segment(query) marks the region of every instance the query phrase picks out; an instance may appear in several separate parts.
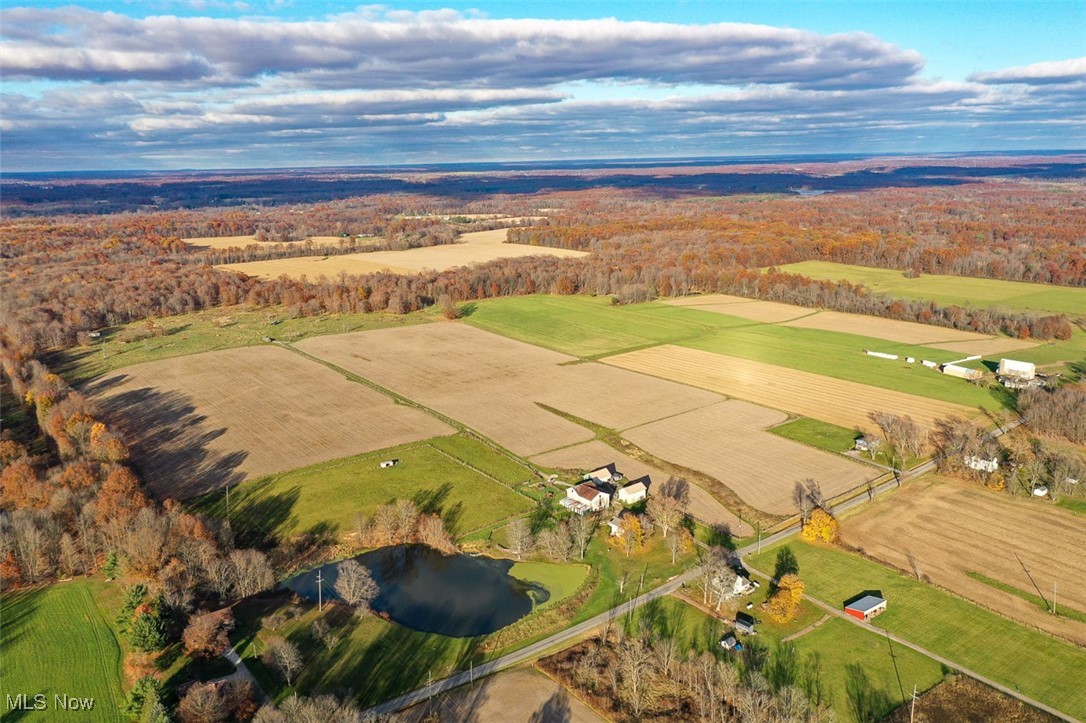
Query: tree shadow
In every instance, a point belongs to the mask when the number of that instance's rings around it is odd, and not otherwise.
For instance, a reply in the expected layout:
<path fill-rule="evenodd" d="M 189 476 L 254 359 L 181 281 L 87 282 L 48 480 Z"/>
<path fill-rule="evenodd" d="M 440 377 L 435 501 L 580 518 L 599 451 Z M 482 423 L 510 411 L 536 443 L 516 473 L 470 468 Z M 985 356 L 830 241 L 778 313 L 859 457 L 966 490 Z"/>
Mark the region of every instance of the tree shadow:
<path fill-rule="evenodd" d="M 846 666 L 846 693 L 848 700 L 849 709 L 858 723 L 875 723 L 882 720 L 883 716 L 892 710 L 894 705 L 886 691 L 873 686 L 861 664 L 851 663 Z"/>
<path fill-rule="evenodd" d="M 718 523 L 709 527 L 706 541 L 708 545 L 724 547 L 730 551 L 734 551 L 736 547 L 733 534 L 729 525 L 725 523 Z"/>
<path fill-rule="evenodd" d="M 572 708 L 570 698 L 565 689 L 561 688 L 551 695 L 538 710 L 534 711 L 528 719 L 529 723 L 567 723 L 572 720 Z"/>

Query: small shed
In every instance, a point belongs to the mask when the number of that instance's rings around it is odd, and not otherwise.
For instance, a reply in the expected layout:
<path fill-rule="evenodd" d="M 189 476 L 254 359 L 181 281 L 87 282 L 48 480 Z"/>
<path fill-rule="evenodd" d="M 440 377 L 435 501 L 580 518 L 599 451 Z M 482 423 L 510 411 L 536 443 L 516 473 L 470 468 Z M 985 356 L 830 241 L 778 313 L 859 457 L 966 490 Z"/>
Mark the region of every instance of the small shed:
<path fill-rule="evenodd" d="M 742 643 L 738 640 L 734 632 L 728 632 L 720 641 L 720 646 L 726 650 L 742 651 L 743 649 Z"/>
<path fill-rule="evenodd" d="M 390 459 L 392 460 L 387 460 L 380 462 L 380 468 L 384 469 L 393 467 L 397 465 L 399 461 L 398 459 Z"/>
<path fill-rule="evenodd" d="M 752 635 L 756 634 L 755 626 L 756 620 L 751 616 L 740 612 L 736 617 L 734 624 L 737 631 L 748 635 Z"/>
<path fill-rule="evenodd" d="M 844 611 L 851 616 L 866 622 L 885 611 L 887 606 L 887 602 L 884 598 L 874 595 L 864 595 L 864 596 L 845 606 Z"/>

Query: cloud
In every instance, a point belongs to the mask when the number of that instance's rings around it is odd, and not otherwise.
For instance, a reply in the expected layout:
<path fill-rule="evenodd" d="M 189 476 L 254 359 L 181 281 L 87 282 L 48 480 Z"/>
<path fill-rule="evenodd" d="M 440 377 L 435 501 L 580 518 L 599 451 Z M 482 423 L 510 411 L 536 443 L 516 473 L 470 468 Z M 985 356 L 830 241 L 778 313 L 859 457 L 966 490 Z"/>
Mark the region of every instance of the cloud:
<path fill-rule="evenodd" d="M 1022 83 L 1033 85 L 1063 83 L 1086 81 L 1086 57 L 1073 59 L 1041 62 L 992 72 L 974 73 L 969 79 L 977 82 L 997 84 Z"/>

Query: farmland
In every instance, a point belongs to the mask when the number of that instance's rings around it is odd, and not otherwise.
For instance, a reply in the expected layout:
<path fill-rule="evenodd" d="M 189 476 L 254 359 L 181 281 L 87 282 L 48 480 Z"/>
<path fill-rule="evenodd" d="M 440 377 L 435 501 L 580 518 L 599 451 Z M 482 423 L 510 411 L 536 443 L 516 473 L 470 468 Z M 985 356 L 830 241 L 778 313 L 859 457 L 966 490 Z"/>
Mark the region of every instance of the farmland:
<path fill-rule="evenodd" d="M 624 434 L 629 440 L 653 454 L 703 472 L 719 480 L 756 508 L 781 515 L 794 513 L 792 498 L 793 484 L 807 477 L 818 477 L 828 498 L 860 486 L 878 474 L 874 469 L 782 438 L 762 431 L 767 427 L 785 420 L 785 414 L 738 400 L 730 400 L 628 430 Z"/>
<path fill-rule="evenodd" d="M 134 458 L 155 494 L 183 499 L 229 484 L 303 466 L 453 432 L 449 426 L 422 412 L 395 403 L 389 398 L 287 350 L 266 346 L 228 350 L 174 358 L 129 367 L 99 380 L 87 389 L 108 418 L 126 433 Z"/>
<path fill-rule="evenodd" d="M 315 465 L 250 482 L 231 490 L 229 512 L 224 492 L 215 492 L 192 501 L 193 509 L 221 518 L 229 517 L 233 525 L 245 538 L 255 540 L 296 535 L 315 530 L 326 530 L 340 536 L 354 529 L 357 513 L 370 514 L 377 507 L 395 499 L 411 499 L 422 511 L 441 515 L 450 531 L 458 536 L 532 509 L 532 501 L 511 489 L 530 478 L 529 470 L 511 466 L 506 458 L 478 441 L 460 436 L 415 443 Z M 385 459 L 399 459 L 397 466 L 383 470 L 378 464 Z"/>
<path fill-rule="evenodd" d="M 1086 529 L 1075 517 L 1039 500 L 1015 500 L 954 480 L 928 476 L 897 491 L 847 517 L 842 527 L 843 540 L 868 554 L 908 573 L 916 569 L 922 577 L 1008 616 L 1066 637 L 1086 647 L 1086 623 L 1043 613 L 1037 605 L 971 577 L 968 573 L 977 573 L 1036 596 L 1031 576 L 1047 599 L 1051 599 L 1052 583 L 1058 581 L 1057 603 L 1086 613 L 1086 560 L 1081 553 L 1086 547 Z"/>
<path fill-rule="evenodd" d="M 102 585 L 101 581 L 79 580 L 26 591 L 4 593 L 0 610 L 0 647 L 3 651 L 3 693 L 13 697 L 19 693 L 46 695 L 48 708 L 43 712 L 11 713 L 4 718 L 25 719 L 29 722 L 53 720 L 66 714 L 54 708 L 54 695 L 78 698 L 94 698 L 93 708 L 66 715 L 82 721 L 116 721 L 120 715 L 118 708 L 123 699 L 121 688 L 121 650 L 116 636 L 106 617 L 114 614 L 101 610 L 95 594 Z"/>
<path fill-rule="evenodd" d="M 787 543 L 798 559 L 800 576 L 807 584 L 807 593 L 832 605 L 840 605 L 865 590 L 877 590 L 889 601 L 887 612 L 874 619 L 873 624 L 1072 716 L 1080 718 L 1086 716 L 1086 695 L 1079 684 L 1082 670 L 1086 667 L 1086 650 L 995 614 L 933 586 L 923 583 L 856 555 L 839 550 L 794 541 Z M 750 557 L 751 564 L 764 571 L 772 569 L 779 544 Z"/>
<path fill-rule="evenodd" d="M 945 304 L 980 307 L 998 307 L 1021 311 L 1062 313 L 1081 316 L 1086 312 L 1086 288 L 1059 287 L 1051 285 L 957 276 L 924 274 L 918 278 L 906 278 L 902 271 L 818 261 L 807 261 L 778 267 L 780 271 L 826 280 L 845 280 L 864 285 L 873 291 L 905 298 L 930 300 Z"/>
<path fill-rule="evenodd" d="M 702 296 L 690 296 L 667 300 L 663 303 L 675 306 L 725 314 L 764 323 L 774 323 L 785 322 L 817 313 L 816 311 L 804 307 L 768 301 L 761 301 L 742 297 L 723 294 L 710 294 Z"/>
<path fill-rule="evenodd" d="M 899 414 L 908 414 L 922 424 L 931 425 L 934 419 L 952 414 L 967 417 L 975 414 L 975 410 L 963 406 L 806 372 L 689 348 L 667 345 L 607 358 L 605 363 L 696 386 L 774 408 L 796 413 L 848 428 L 868 428 L 872 426 L 868 412 L 891 410 Z"/>
<path fill-rule="evenodd" d="M 1010 344 L 1004 348 L 1027 348 L 1036 344 L 1008 338 L 996 338 L 986 335 L 943 327 L 869 316 L 828 311 L 822 311 L 784 322 L 782 326 L 819 329 L 836 332 L 853 334 L 908 344 L 931 345 L 950 343 L 1003 342 Z"/>
<path fill-rule="evenodd" d="M 505 243 L 506 229 L 461 234 L 459 243 L 393 251 L 381 251 L 320 257 L 315 256 L 236 263 L 224 265 L 218 268 L 266 278 L 277 278 L 283 275 L 293 278 L 307 277 L 312 280 L 322 276 L 333 278 L 342 273 L 353 274 L 379 273 L 384 271 L 401 274 L 416 274 L 427 270 L 438 271 L 502 259 L 529 256 L 552 256 L 562 258 L 578 258 L 586 256 L 585 252 L 556 248 Z"/>
<path fill-rule="evenodd" d="M 206 237 L 188 238 L 181 239 L 183 242 L 195 248 L 222 250 L 232 248 L 244 247 L 254 245 L 272 247 L 278 243 L 282 243 L 286 245 L 301 245 L 311 240 L 316 244 L 324 244 L 338 242 L 340 237 L 315 237 L 308 239 L 270 243 L 257 241 L 253 235 L 241 236 Z"/>

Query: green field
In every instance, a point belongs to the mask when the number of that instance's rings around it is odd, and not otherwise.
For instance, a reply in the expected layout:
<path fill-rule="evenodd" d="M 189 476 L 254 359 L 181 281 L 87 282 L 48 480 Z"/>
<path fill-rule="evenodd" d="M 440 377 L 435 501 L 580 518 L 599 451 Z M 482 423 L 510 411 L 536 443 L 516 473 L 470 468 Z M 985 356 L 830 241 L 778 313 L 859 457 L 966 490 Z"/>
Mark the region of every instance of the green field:
<path fill-rule="evenodd" d="M 768 431 L 781 437 L 802 443 L 823 450 L 840 453 L 853 449 L 857 433 L 852 430 L 825 422 L 808 418 L 798 418 L 770 428 Z"/>
<path fill-rule="evenodd" d="M 121 686 L 121 648 L 109 620 L 116 613 L 100 608 L 96 597 L 102 582 L 82 579 L 27 591 L 4 593 L 0 610 L 0 649 L 2 653 L 2 693 L 13 696 L 22 693 L 32 696 L 40 693 L 46 695 L 48 708 L 42 712 L 8 713 L 3 720 L 48 721 L 62 717 L 83 721 L 115 721 L 121 718 L 119 707 L 123 701 Z M 54 710 L 54 695 L 94 699 L 93 709 L 76 713 Z"/>
<path fill-rule="evenodd" d="M 1061 313 L 1080 316 L 1086 315 L 1086 288 L 1063 287 L 1041 284 L 944 275 L 924 275 L 914 279 L 906 278 L 902 271 L 818 261 L 807 261 L 778 267 L 779 271 L 798 274 L 821 280 L 844 280 L 862 284 L 873 291 L 897 297 L 930 300 L 943 304 L 979 307 L 1000 307 L 1012 310 Z"/>
<path fill-rule="evenodd" d="M 290 318 L 291 314 L 287 309 L 274 307 L 252 311 L 245 307 L 225 307 L 151 320 L 163 329 L 160 335 L 137 341 L 123 341 L 126 335 L 145 330 L 148 322 L 142 321 L 103 330 L 99 339 L 92 340 L 90 346 L 68 349 L 46 358 L 45 363 L 65 378 L 70 384 L 77 385 L 102 375 L 130 365 L 209 351 L 262 344 L 264 335 L 280 341 L 295 342 L 307 337 L 418 324 L 432 320 L 435 314 L 426 312 L 404 315 L 380 313 L 348 314 L 327 314 L 311 317 Z"/>
<path fill-rule="evenodd" d="M 799 573 L 811 595 L 829 604 L 843 607 L 844 602 L 867 590 L 878 590 L 888 601 L 888 611 L 874 620 L 874 624 L 944 657 L 1075 717 L 1086 718 L 1086 691 L 1081 684 L 1082 671 L 1086 669 L 1086 650 L 1011 621 L 939 589 L 914 580 L 878 564 L 839 550 L 814 546 L 796 540 L 788 542 L 799 562 Z M 772 570 L 778 545 L 750 558 L 751 564 L 764 571 Z"/>
<path fill-rule="evenodd" d="M 513 564 L 508 573 L 512 577 L 525 581 L 541 584 L 549 593 L 549 598 L 534 609 L 544 610 L 555 605 L 571 595 L 584 583 L 588 573 L 588 566 L 577 564 L 563 564 L 544 562 L 519 561 Z"/>
<path fill-rule="evenodd" d="M 455 436 L 443 439 L 438 445 L 421 442 L 323 463 L 239 485 L 230 490 L 230 518 L 234 527 L 246 540 L 261 540 L 270 535 L 296 535 L 308 532 L 344 533 L 354 528 L 357 513 L 369 514 L 377 507 L 395 499 L 412 499 L 424 511 L 441 514 L 449 530 L 458 536 L 532 509 L 532 501 L 511 489 L 527 477 L 522 467 L 509 465 L 499 453 L 469 437 Z M 225 491 L 218 491 L 198 498 L 190 504 L 196 511 L 222 518 L 227 516 Z M 380 469 L 379 461 L 398 458 L 400 462 L 394 468 Z M 493 476 L 485 476 L 458 460 L 464 460 Z"/>

